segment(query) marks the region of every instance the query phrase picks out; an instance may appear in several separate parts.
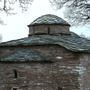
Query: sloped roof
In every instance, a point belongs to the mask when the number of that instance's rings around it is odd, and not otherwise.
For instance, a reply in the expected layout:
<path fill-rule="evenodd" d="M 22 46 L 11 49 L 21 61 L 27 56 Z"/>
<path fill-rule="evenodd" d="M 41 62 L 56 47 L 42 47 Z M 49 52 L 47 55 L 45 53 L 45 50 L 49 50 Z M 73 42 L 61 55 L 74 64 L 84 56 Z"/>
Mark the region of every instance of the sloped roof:
<path fill-rule="evenodd" d="M 46 61 L 50 61 L 50 57 L 44 55 L 40 52 L 29 49 L 21 48 L 23 49 L 19 50 L 13 51 L 15 52 L 11 54 L 7 56 L 8 55 L 6 55 L 0 59 L 0 61 L 4 61 L 2 62 L 6 61 L 5 62 L 7 61 L 12 62 L 13 61 L 14 62 L 18 62 L 16 61 L 21 62 L 36 61 L 34 62 L 38 61 L 36 62 L 40 61 L 38 62 Z"/>
<path fill-rule="evenodd" d="M 66 22 L 66 21 L 59 17 L 55 15 L 49 14 L 45 15 L 44 15 L 40 17 L 35 20 L 29 25 L 28 26 L 36 25 L 47 24 L 59 24 L 66 25 L 70 26 L 71 25 Z"/>
<path fill-rule="evenodd" d="M 74 33 L 71 33 L 71 35 L 33 35 L 33 36 L 20 39 L 7 42 L 1 43 L 0 46 L 1 47 L 16 46 L 22 46 L 37 45 L 49 45 L 47 44 L 59 45 L 71 51 L 76 52 L 86 52 L 90 53 L 90 40 L 88 40 L 84 38 L 79 37 L 79 36 Z"/>

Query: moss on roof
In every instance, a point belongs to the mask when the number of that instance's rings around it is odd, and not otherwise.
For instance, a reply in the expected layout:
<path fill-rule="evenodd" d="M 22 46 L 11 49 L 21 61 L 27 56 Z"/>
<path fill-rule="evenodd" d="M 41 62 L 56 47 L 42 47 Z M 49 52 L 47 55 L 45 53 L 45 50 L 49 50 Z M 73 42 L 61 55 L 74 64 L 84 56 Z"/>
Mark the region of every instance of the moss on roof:
<path fill-rule="evenodd" d="M 59 45 L 71 51 L 76 52 L 86 52 L 90 53 L 90 40 L 88 40 L 84 38 L 79 37 L 79 36 L 74 33 L 69 34 L 71 35 L 33 35 L 33 36 L 20 39 L 7 42 L 4 42 L 0 44 L 0 47 L 6 47 L 10 46 L 8 47 L 15 46 L 22 46 L 37 45 L 47 45 L 48 44 Z"/>
<path fill-rule="evenodd" d="M 49 14 L 45 15 L 44 15 L 40 17 L 35 20 L 29 25 L 28 26 L 36 25 L 45 24 L 61 24 L 70 26 L 71 25 L 66 22 L 66 21 L 59 17 L 55 15 Z"/>

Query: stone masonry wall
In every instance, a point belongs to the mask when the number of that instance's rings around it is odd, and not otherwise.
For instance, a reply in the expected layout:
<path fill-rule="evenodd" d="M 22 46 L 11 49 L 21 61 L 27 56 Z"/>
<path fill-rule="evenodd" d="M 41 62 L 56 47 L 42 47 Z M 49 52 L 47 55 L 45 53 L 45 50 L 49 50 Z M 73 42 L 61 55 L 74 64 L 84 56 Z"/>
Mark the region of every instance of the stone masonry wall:
<path fill-rule="evenodd" d="M 82 54 L 80 57 L 80 67 L 79 65 L 80 71 L 79 70 L 80 75 L 79 79 L 80 83 L 80 90 L 90 90 L 90 55 L 88 54 Z"/>
<path fill-rule="evenodd" d="M 52 34 L 61 34 L 59 33 L 69 34 L 69 26 L 62 25 L 64 26 L 58 25 L 38 25 L 34 26 L 30 26 L 29 29 L 29 35 L 38 34 L 49 34 L 47 33 Z M 49 30 L 51 31 L 48 31 Z"/>
<path fill-rule="evenodd" d="M 62 90 L 80 90 L 80 83 L 82 83 L 78 80 L 80 76 L 79 69 L 80 62 L 79 57 L 80 59 L 80 54 L 78 53 L 71 52 L 60 46 L 56 45 L 45 45 L 43 46 L 37 46 L 21 47 L 1 48 L 0 51 L 0 57 L 3 57 L 4 55 L 8 55 L 13 52 L 18 50 L 25 49 L 30 49 L 38 51 L 44 54 L 49 56 L 53 62 L 54 63 L 50 63 L 46 62 L 47 63 L 35 62 L 22 63 L 18 62 L 14 63 L 8 63 L 10 62 L 4 63 L 0 62 L 0 90 L 61 90 L 59 89 L 61 86 Z M 16 69 L 17 77 L 15 77 L 15 76 L 15 71 Z M 18 89 L 13 89 L 16 88 Z"/>

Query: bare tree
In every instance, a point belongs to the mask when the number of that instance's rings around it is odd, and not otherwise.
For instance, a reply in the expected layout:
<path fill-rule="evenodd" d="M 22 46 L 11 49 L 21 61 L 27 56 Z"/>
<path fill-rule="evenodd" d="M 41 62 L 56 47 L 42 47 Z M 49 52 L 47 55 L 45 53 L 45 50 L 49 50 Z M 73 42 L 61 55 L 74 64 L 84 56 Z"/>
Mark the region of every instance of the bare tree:
<path fill-rule="evenodd" d="M 85 24 L 89 24 L 90 22 L 90 0 L 49 0 L 53 6 L 54 6 L 58 9 L 62 9 L 60 8 L 65 7 L 65 9 L 64 14 L 67 19 L 72 23 L 73 22 L 75 24 L 79 23 L 77 24 L 81 23 L 80 24 L 84 23 Z"/>
<path fill-rule="evenodd" d="M 23 10 L 27 10 L 29 4 L 30 5 L 31 4 L 33 0 L 0 0 L 0 11 L 4 11 L 5 13 L 10 14 L 10 12 L 14 10 L 16 7 L 13 7 L 13 5 L 18 4 L 22 9 Z"/>
<path fill-rule="evenodd" d="M 24 11 L 27 11 L 28 7 L 32 4 L 33 0 L 0 0 L 0 23 L 1 25 L 5 25 L 4 21 L 2 20 L 1 15 L 4 15 L 1 13 L 6 12 L 4 13 L 8 15 L 15 14 L 16 14 L 15 9 L 17 8 L 21 8 L 23 12 Z"/>

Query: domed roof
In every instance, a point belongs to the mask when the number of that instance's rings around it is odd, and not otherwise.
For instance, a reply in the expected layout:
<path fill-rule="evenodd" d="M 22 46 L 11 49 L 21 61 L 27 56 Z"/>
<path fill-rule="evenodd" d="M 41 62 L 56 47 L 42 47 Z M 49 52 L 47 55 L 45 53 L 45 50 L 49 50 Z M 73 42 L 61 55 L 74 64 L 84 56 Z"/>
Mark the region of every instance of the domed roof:
<path fill-rule="evenodd" d="M 71 25 L 66 22 L 66 21 L 59 17 L 55 15 L 49 14 L 45 15 L 44 15 L 40 17 L 35 20 L 29 25 L 28 26 L 36 25 L 47 24 L 59 24 L 66 25 L 70 26 Z"/>

